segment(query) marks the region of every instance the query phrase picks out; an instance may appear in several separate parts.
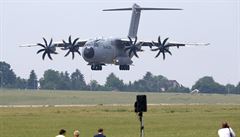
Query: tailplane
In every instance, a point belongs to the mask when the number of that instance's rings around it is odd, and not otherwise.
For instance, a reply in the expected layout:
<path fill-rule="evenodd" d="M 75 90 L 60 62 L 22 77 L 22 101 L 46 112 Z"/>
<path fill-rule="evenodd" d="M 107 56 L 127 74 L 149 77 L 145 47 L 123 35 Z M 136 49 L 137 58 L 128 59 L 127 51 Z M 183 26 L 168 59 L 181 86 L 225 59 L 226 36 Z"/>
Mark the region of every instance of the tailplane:
<path fill-rule="evenodd" d="M 102 11 L 123 11 L 130 10 L 132 11 L 132 15 L 129 29 L 128 37 L 135 38 L 137 37 L 137 34 L 139 23 L 141 12 L 141 10 L 181 10 L 183 9 L 175 8 L 143 8 L 136 4 L 133 4 L 132 8 L 126 8 L 110 9 L 105 9 Z"/>

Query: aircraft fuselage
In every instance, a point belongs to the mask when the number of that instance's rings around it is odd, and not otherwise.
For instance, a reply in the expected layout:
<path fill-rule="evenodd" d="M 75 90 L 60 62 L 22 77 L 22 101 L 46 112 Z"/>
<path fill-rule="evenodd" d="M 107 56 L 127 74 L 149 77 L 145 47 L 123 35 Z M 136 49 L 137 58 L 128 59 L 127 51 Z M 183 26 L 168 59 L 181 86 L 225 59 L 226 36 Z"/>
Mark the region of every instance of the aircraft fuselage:
<path fill-rule="evenodd" d="M 90 40 L 86 42 L 83 49 L 82 50 L 82 55 L 85 61 L 87 61 L 89 65 L 102 65 L 106 64 L 125 65 L 130 65 L 132 64 L 132 60 L 130 59 L 134 56 L 131 55 L 129 58 L 128 54 L 129 53 L 124 51 L 124 49 L 125 45 L 122 44 L 120 39 L 112 38 L 105 39 L 104 38 L 100 39 Z"/>

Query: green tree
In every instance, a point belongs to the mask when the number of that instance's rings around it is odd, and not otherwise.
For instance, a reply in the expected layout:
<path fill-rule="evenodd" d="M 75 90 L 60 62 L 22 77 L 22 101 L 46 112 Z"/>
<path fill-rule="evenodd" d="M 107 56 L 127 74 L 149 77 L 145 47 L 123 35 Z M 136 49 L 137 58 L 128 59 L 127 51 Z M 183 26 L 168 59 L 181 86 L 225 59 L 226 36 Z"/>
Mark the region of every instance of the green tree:
<path fill-rule="evenodd" d="M 14 88 L 16 85 L 15 86 L 16 82 L 16 76 L 12 69 L 11 70 L 11 66 L 5 62 L 0 62 L 0 84 L 1 84 L 0 86 L 6 88 Z"/>
<path fill-rule="evenodd" d="M 124 85 L 123 80 L 121 80 L 117 77 L 116 77 L 114 73 L 112 73 L 107 77 L 105 85 L 106 89 L 111 90 L 120 90 L 120 91 L 124 89 Z"/>
<path fill-rule="evenodd" d="M 240 82 L 239 82 L 236 87 L 235 89 L 235 93 L 238 94 L 240 94 Z"/>
<path fill-rule="evenodd" d="M 101 84 L 100 86 L 96 80 L 91 80 L 89 86 L 89 87 L 91 91 L 95 91 L 100 90 Z"/>
<path fill-rule="evenodd" d="M 43 89 L 57 89 L 59 83 L 60 77 L 60 75 L 58 71 L 53 70 L 49 69 L 50 70 L 46 70 L 44 73 L 43 78 L 40 79 L 40 87 Z"/>
<path fill-rule="evenodd" d="M 76 71 L 71 74 L 71 89 L 76 90 L 82 90 L 86 89 L 86 85 L 83 74 L 79 71 L 81 70 L 76 69 Z"/>
<path fill-rule="evenodd" d="M 204 93 L 222 93 L 222 94 L 226 93 L 226 90 L 224 86 L 219 84 L 220 83 L 215 82 L 213 78 L 209 76 L 204 76 L 206 77 L 201 78 L 192 86 L 192 90 L 197 89 L 201 92 Z"/>
<path fill-rule="evenodd" d="M 26 89 L 28 84 L 27 80 L 25 79 L 23 79 L 19 77 L 17 77 L 16 80 L 15 87 L 19 89 Z"/>
<path fill-rule="evenodd" d="M 66 71 L 63 73 L 62 71 L 59 76 L 59 82 L 58 80 L 56 89 L 65 90 L 70 90 L 71 88 L 71 81 L 69 75 L 70 74 Z"/>
<path fill-rule="evenodd" d="M 226 92 L 229 93 L 235 93 L 236 88 L 235 87 L 233 84 L 227 84 L 225 87 Z"/>
<path fill-rule="evenodd" d="M 38 87 L 38 82 L 36 73 L 35 73 L 33 69 L 30 73 L 30 74 L 29 78 L 27 82 L 28 86 L 27 85 L 28 89 L 37 89 Z"/>
<path fill-rule="evenodd" d="M 149 72 L 147 72 L 143 77 L 143 79 L 138 80 L 133 83 L 132 88 L 133 89 L 136 91 L 145 92 L 158 92 L 167 90 L 169 87 L 169 82 L 167 78 L 163 76 L 160 75 L 156 76 L 153 75 Z"/>

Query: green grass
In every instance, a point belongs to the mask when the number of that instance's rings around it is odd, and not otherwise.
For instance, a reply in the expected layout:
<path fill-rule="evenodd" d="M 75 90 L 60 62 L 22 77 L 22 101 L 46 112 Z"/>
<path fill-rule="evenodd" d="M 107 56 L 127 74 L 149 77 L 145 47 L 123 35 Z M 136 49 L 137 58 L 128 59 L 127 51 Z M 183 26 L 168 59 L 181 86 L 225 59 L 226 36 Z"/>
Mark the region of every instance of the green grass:
<path fill-rule="evenodd" d="M 35 108 L 31 107 L 27 108 L 4 107 L 0 107 L 0 137 L 54 137 L 60 128 L 65 128 L 67 131 L 67 137 L 71 137 L 74 129 L 79 129 L 81 132 L 81 137 L 91 137 L 99 127 L 103 127 L 107 136 L 110 137 L 139 137 L 139 122 L 137 117 L 133 110 L 133 105 L 129 106 L 107 106 L 104 104 L 132 104 L 136 99 L 136 95 L 141 93 L 117 92 L 101 92 L 67 91 L 40 91 L 36 92 L 17 90 L 0 90 L 0 105 L 49 105 L 49 107 L 45 107 Z M 145 133 L 145 137 L 216 137 L 218 128 L 219 128 L 222 121 L 228 121 L 238 136 L 240 135 L 240 95 L 234 95 L 200 94 L 198 95 L 167 93 L 142 93 L 147 95 L 148 104 L 166 104 L 164 105 L 148 106 L 148 112 L 144 113 Z M 53 105 L 61 105 L 88 104 L 95 104 L 95 106 L 75 107 L 53 107 Z"/>
<path fill-rule="evenodd" d="M 74 129 L 80 129 L 82 137 L 91 137 L 95 133 L 97 128 L 102 127 L 105 129 L 105 134 L 109 137 L 139 137 L 139 122 L 131 107 L 124 107 L 96 106 L 94 107 L 66 107 L 57 108 L 53 107 L 41 108 L 0 108 L 0 137 L 54 137 L 60 128 L 65 128 L 67 131 L 67 137 L 71 137 Z M 234 105 L 175 105 L 163 106 L 159 106 L 153 106 L 149 107 L 148 112 L 144 113 L 145 133 L 145 137 L 216 137 L 218 128 L 220 127 L 220 122 L 227 119 L 237 134 L 240 135 L 240 105 Z"/>
<path fill-rule="evenodd" d="M 136 99 L 136 94 L 147 94 L 147 99 L 149 104 L 240 104 L 240 95 L 229 95 L 207 94 L 203 94 L 193 95 L 189 94 L 171 93 L 150 93 L 128 92 L 103 92 L 97 91 L 99 92 L 83 91 L 46 91 L 42 90 L 38 91 L 11 90 L 0 90 L 0 105 L 58 105 L 65 104 L 63 105 L 70 104 L 132 104 Z"/>

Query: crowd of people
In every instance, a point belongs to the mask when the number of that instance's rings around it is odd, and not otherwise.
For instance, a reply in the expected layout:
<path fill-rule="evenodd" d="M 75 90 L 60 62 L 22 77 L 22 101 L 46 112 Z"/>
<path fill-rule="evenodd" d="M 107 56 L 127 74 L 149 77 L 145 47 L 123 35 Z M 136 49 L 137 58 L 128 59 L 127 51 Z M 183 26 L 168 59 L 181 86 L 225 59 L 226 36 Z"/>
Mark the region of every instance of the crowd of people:
<path fill-rule="evenodd" d="M 92 137 L 107 137 L 103 134 L 103 130 L 104 129 L 100 128 L 98 129 L 98 133 Z M 66 130 L 64 129 L 60 129 L 59 134 L 55 137 L 65 137 L 66 133 Z M 80 131 L 78 130 L 74 130 L 73 135 L 73 137 L 80 137 Z"/>
<path fill-rule="evenodd" d="M 231 128 L 227 122 L 223 122 L 220 129 L 218 131 L 218 136 L 221 137 L 236 137 L 235 133 L 232 128 Z M 103 130 L 104 129 L 100 128 L 98 129 L 98 133 L 92 137 L 107 137 L 103 134 Z M 58 137 L 65 137 L 66 134 L 66 130 L 62 129 L 59 131 L 59 135 L 55 136 Z M 80 137 L 80 133 L 79 130 L 75 130 L 73 133 L 73 137 Z"/>

